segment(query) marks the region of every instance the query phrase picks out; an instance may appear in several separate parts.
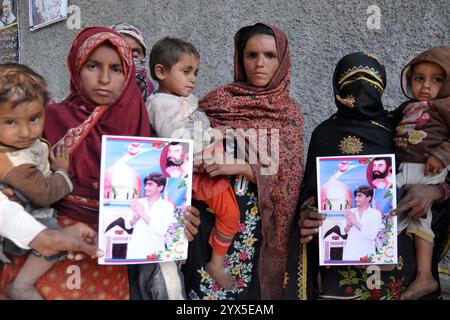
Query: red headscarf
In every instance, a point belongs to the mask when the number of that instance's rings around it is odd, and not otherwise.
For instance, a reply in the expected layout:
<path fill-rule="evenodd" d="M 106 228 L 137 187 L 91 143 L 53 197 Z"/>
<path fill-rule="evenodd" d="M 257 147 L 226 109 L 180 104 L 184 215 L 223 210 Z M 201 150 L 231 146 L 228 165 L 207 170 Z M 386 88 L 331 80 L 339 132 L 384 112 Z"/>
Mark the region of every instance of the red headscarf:
<path fill-rule="evenodd" d="M 257 181 L 259 208 L 262 221 L 262 240 L 259 261 L 259 274 L 262 299 L 281 299 L 285 267 L 287 259 L 288 245 L 303 175 L 303 121 L 299 105 L 289 97 L 290 83 L 290 70 L 291 64 L 287 38 L 283 32 L 274 26 L 266 25 L 274 32 L 278 53 L 279 67 L 270 83 L 265 88 L 258 88 L 242 82 L 245 78 L 245 72 L 238 62 L 238 50 L 243 29 L 239 30 L 235 37 L 234 78 L 236 82 L 222 86 L 211 92 L 198 104 L 208 115 L 213 126 L 229 126 L 235 129 L 240 128 L 245 130 L 256 129 L 279 130 L 279 169 L 276 174 L 268 175 L 262 175 L 263 164 L 259 163 L 255 165 L 251 165 Z"/>
<path fill-rule="evenodd" d="M 135 69 L 133 63 L 131 49 L 124 38 L 117 32 L 105 27 L 88 27 L 81 31 L 75 39 L 70 50 L 67 62 L 71 81 L 70 85 L 71 93 L 65 100 L 60 103 L 51 104 L 47 107 L 44 134 L 51 144 L 64 143 L 70 151 L 70 161 L 69 174 L 74 186 L 73 192 L 55 206 L 61 213 L 79 221 L 90 223 L 96 223 L 98 219 L 98 201 L 99 193 L 98 188 L 100 173 L 101 139 L 103 135 L 150 136 L 150 126 L 144 102 L 135 80 Z M 126 80 L 120 96 L 112 103 L 106 106 L 99 106 L 88 98 L 82 86 L 80 78 L 80 70 L 92 52 L 106 42 L 112 44 L 116 49 L 121 59 Z"/>

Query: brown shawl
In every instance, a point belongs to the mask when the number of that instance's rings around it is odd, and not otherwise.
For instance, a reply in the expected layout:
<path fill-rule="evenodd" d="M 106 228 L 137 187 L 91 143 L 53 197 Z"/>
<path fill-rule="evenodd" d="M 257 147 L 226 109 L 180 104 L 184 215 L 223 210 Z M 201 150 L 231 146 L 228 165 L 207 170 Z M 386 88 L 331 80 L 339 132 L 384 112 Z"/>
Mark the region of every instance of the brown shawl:
<path fill-rule="evenodd" d="M 259 207 L 262 223 L 262 239 L 258 265 L 262 299 L 281 299 L 290 234 L 303 175 L 303 121 L 299 105 L 289 97 L 290 85 L 290 69 L 291 65 L 290 54 L 286 35 L 276 27 L 266 25 L 274 31 L 278 51 L 279 67 L 270 83 L 265 88 L 257 88 L 243 82 L 245 74 L 238 62 L 238 51 L 242 29 L 235 35 L 234 76 L 235 82 L 222 86 L 211 92 L 198 104 L 208 115 L 213 126 L 229 126 L 235 129 L 267 129 L 269 133 L 267 141 L 270 146 L 271 137 L 271 129 L 279 129 L 279 171 L 270 175 L 264 175 L 261 171 L 264 167 L 263 157 L 258 156 L 258 163 L 251 166 L 257 182 Z M 258 146 L 265 143 L 260 140 Z"/>

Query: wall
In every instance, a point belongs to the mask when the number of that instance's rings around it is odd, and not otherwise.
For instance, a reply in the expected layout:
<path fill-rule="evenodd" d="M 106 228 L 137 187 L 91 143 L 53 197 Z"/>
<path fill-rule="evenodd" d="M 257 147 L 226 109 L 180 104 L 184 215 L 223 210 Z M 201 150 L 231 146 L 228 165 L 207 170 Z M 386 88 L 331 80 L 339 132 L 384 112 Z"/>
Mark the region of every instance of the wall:
<path fill-rule="evenodd" d="M 74 0 L 68 2 L 81 8 L 82 26 L 97 24 L 108 25 L 122 21 L 132 23 L 143 30 L 149 46 L 162 37 L 168 35 L 183 38 L 193 43 L 201 53 L 200 75 L 196 94 L 200 97 L 215 87 L 232 80 L 233 36 L 240 27 L 262 21 L 275 24 L 285 31 L 290 41 L 292 57 L 292 95 L 301 105 L 305 120 L 306 144 L 314 127 L 333 113 L 335 109 L 331 83 L 332 74 L 337 61 L 345 54 L 356 51 L 370 51 L 376 53 L 386 66 L 388 77 L 388 86 L 384 98 L 385 106 L 391 110 L 403 100 L 399 84 L 399 76 L 402 66 L 418 53 L 429 47 L 450 43 L 450 0 L 422 0 L 404 1 L 382 0 L 311 1 L 289 0 L 158 0 L 111 0 L 107 1 L 93 0 Z M 68 49 L 78 30 L 69 30 L 64 21 L 33 32 L 28 31 L 28 0 L 19 0 L 20 34 L 20 54 L 21 62 L 28 64 L 45 76 L 56 99 L 61 99 L 67 94 L 69 81 L 65 63 Z M 381 10 L 381 30 L 369 30 L 366 22 L 371 14 L 366 9 L 375 3 Z"/>

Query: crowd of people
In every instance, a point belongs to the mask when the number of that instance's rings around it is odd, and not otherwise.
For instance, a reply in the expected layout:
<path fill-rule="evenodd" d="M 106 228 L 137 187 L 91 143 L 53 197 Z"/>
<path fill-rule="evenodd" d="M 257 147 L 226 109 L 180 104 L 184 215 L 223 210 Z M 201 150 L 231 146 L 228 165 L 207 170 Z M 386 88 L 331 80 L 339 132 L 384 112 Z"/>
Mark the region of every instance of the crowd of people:
<path fill-rule="evenodd" d="M 71 93 L 61 102 L 49 101 L 50 94 L 44 79 L 27 66 L 16 64 L 0 65 L 0 212 L 1 253 L 0 299 L 309 299 L 414 299 L 440 296 L 436 269 L 448 239 L 447 200 L 450 196 L 446 167 L 450 164 L 449 136 L 450 88 L 450 48 L 445 46 L 426 50 L 405 66 L 401 76 L 402 88 L 408 100 L 392 112 L 385 111 L 381 98 L 387 85 L 385 67 L 374 54 L 359 52 L 346 55 L 336 65 L 332 83 L 337 111 L 313 131 L 304 167 L 303 118 L 299 104 L 291 96 L 291 55 L 286 34 L 274 25 L 261 23 L 241 28 L 234 37 L 234 81 L 220 86 L 199 100 L 192 94 L 199 74 L 200 54 L 193 44 L 177 38 L 161 38 L 150 51 L 139 28 L 121 22 L 110 27 L 88 27 L 80 31 L 72 43 L 67 60 Z M 194 151 L 198 154 L 208 152 L 229 160 L 194 164 L 193 205 L 184 211 L 185 235 L 190 242 L 187 260 L 180 264 L 165 263 L 137 266 L 107 266 L 97 264 L 96 258 L 103 254 L 96 247 L 95 235 L 98 224 L 101 135 L 115 135 L 172 138 L 195 136 L 194 130 L 198 122 L 203 133 L 200 140 L 194 138 Z M 394 153 L 400 165 L 396 179 L 402 190 L 397 209 L 390 214 L 398 216 L 398 265 L 383 266 L 381 288 L 368 288 L 366 269 L 360 266 L 319 267 L 317 233 L 326 216 L 318 212 L 316 157 Z M 367 247 L 374 251 L 373 239 L 382 225 L 378 211 L 372 207 L 373 189 L 391 187 L 394 177 L 391 163 L 382 158 L 374 162 L 369 185 L 354 189 L 355 208 L 346 210 L 346 224 L 340 229 L 356 242 L 367 242 Z M 149 234 L 146 212 L 174 210 L 162 196 L 167 176 L 184 177 L 186 163 L 182 147 L 173 145 L 163 171 L 150 174 L 144 180 L 146 198 L 134 200 L 131 228 L 146 241 L 155 241 Z M 66 287 L 67 268 L 73 264 L 80 266 L 82 287 L 74 289 Z M 244 148 L 238 133 L 251 130 L 267 133 L 264 138 L 246 139 Z M 221 132 L 231 129 L 236 135 L 219 141 L 210 133 L 215 129 Z M 257 152 L 262 145 L 275 148 L 276 158 L 268 152 Z M 133 239 L 128 253 L 130 257 L 141 249 Z M 356 249 L 345 247 L 344 257 L 354 257 Z"/>

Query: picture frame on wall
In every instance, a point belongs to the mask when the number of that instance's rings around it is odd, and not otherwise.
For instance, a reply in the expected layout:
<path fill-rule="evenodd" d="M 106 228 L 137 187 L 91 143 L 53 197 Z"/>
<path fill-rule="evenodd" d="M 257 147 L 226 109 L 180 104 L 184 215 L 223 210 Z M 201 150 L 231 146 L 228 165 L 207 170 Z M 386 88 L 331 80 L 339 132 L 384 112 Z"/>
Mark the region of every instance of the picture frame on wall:
<path fill-rule="evenodd" d="M 18 8 L 18 0 L 0 0 L 0 64 L 7 63 L 15 63 L 19 62 L 19 44 L 18 31 L 19 25 L 17 17 Z"/>
<path fill-rule="evenodd" d="M 0 30 L 6 29 L 12 27 L 17 24 L 17 4 L 15 0 L 0 0 Z"/>
<path fill-rule="evenodd" d="M 160 138 L 134 137 L 103 135 L 102 140 L 102 150 L 101 165 L 98 244 L 105 255 L 99 259 L 99 264 L 108 265 L 143 264 L 183 260 L 187 258 L 188 242 L 185 236 L 183 217 L 185 207 L 191 205 L 193 158 L 193 140 L 187 140 Z"/>
<path fill-rule="evenodd" d="M 57 22 L 67 19 L 68 11 L 68 0 L 29 0 L 29 12 L 30 30 L 33 31 L 44 27 Z"/>

